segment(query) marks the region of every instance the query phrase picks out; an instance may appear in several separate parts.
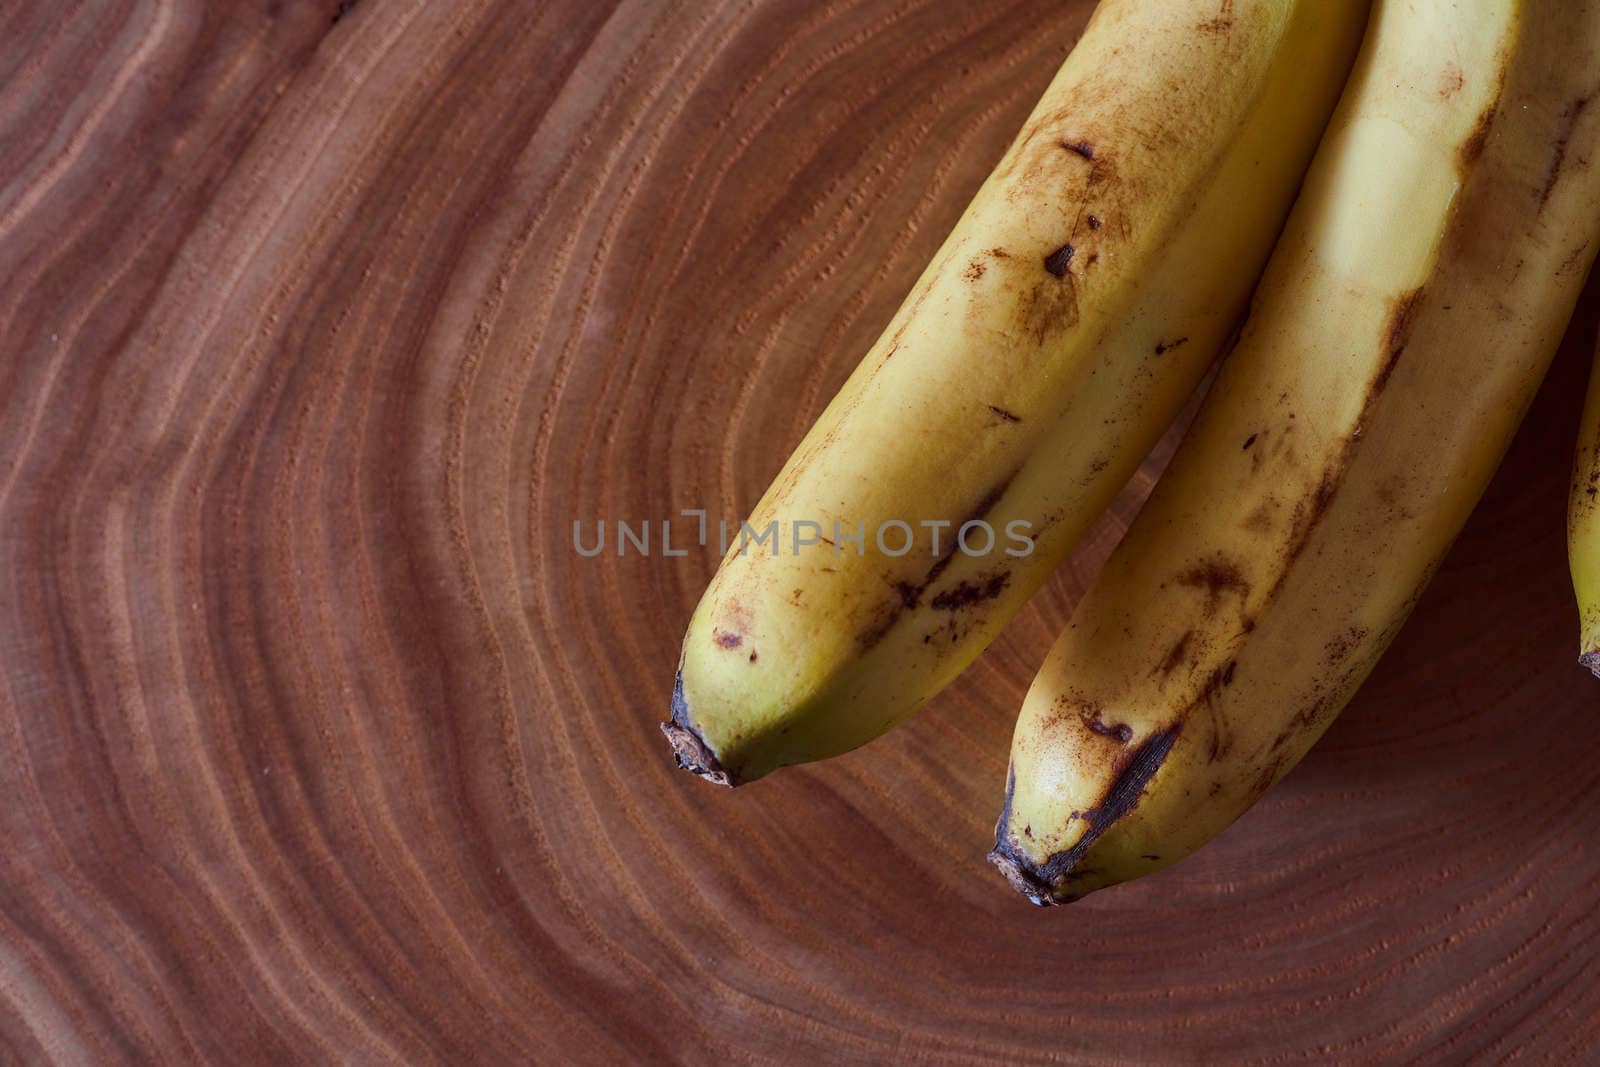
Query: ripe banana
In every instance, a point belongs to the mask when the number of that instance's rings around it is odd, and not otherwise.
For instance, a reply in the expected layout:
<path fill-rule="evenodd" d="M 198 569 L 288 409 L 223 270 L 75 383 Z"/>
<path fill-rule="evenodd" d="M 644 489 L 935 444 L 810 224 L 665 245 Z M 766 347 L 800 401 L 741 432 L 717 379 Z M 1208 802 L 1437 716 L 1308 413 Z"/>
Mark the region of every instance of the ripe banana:
<path fill-rule="evenodd" d="M 1353 60 L 1366 19 L 1367 0 L 1106 0 L 1023 129 L 890 324 L 770 486 L 706 592 L 687 630 L 667 733 L 682 766 L 722 785 L 751 781 L 777 768 L 845 752 L 889 730 L 953 680 L 1015 614 L 1112 499 L 1175 416 L 1237 324 Z M 776 542 L 753 540 L 776 523 Z"/>
<path fill-rule="evenodd" d="M 1061 903 L 1174 863 L 1219 833 L 1301 758 L 1345 704 L 1397 632 L 1494 472 L 1551 359 L 1595 253 L 1600 202 L 1600 65 L 1600 4 L 1467 0 L 1376 0 L 1364 49 L 1257 295 L 1252 314 L 1166 475 L 1074 615 L 1028 695 L 1014 738 L 1007 796 L 991 861 L 1035 904 Z"/>
<path fill-rule="evenodd" d="M 1595 368 L 1592 373 L 1581 432 L 1568 513 L 1569 561 L 1580 610 L 1580 663 L 1600 677 L 1600 352 L 1597 352 Z"/>

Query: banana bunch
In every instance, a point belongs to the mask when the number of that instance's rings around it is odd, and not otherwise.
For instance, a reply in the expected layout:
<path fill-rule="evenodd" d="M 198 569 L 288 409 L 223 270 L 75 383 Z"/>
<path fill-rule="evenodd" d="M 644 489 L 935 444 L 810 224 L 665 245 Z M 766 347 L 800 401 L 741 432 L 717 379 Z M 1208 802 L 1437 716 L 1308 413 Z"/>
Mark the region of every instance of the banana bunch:
<path fill-rule="evenodd" d="M 723 785 L 749 782 L 777 768 L 843 753 L 880 735 L 923 705 L 971 663 L 1027 601 L 1119 491 L 1178 413 L 1239 321 L 1352 62 L 1366 17 L 1366 0 L 1234 0 L 1218 9 L 1217 0 L 1105 0 L 1039 104 L 891 323 L 791 457 L 735 540 L 688 626 L 667 732 L 681 765 Z"/>
<path fill-rule="evenodd" d="M 892 726 L 952 680 L 1017 610 L 1134 469 L 1227 337 L 1267 245 L 1277 240 L 1234 345 L 1168 471 L 1072 617 L 1031 688 L 1018 721 L 991 862 L 1035 904 L 1057 904 L 1176 863 L 1225 828 L 1306 755 L 1393 640 L 1489 481 L 1549 365 L 1600 241 L 1600 0 L 1375 0 L 1368 4 L 1234 2 L 1212 41 L 1199 18 L 1216 4 L 1106 2 L 1039 108 L 891 326 L 760 503 L 754 520 L 931 518 L 962 529 L 976 517 L 1029 529 L 1030 553 L 999 558 L 933 551 L 798 554 L 731 551 L 690 624 L 667 730 L 682 766 L 729 785 L 857 746 Z M 1600 370 L 1575 477 L 1570 527 L 1573 575 L 1584 610 L 1586 663 L 1600 663 Z M 1038 332 L 1037 308 L 1064 293 L 1038 274 L 1070 290 L 1072 313 Z"/>

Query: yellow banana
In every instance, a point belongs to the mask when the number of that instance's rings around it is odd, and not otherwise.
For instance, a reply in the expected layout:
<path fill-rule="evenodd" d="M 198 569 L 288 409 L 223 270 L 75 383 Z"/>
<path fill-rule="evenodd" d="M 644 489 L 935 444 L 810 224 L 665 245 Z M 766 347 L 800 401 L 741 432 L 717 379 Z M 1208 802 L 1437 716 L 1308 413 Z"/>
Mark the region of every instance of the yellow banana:
<path fill-rule="evenodd" d="M 990 642 L 1101 513 L 1175 416 L 1239 320 L 1359 46 L 1367 0 L 1106 0 L 1017 138 L 881 337 L 784 467 L 731 548 L 692 619 L 684 644 L 668 733 L 681 765 L 723 785 L 750 781 L 779 767 L 846 752 L 890 729 L 954 679 Z"/>
<path fill-rule="evenodd" d="M 1074 615 L 1028 695 L 1013 741 L 1011 774 L 992 861 L 1035 904 L 1059 903 L 1172 864 L 1218 834 L 1300 759 L 1340 711 L 1397 632 L 1495 470 L 1552 357 L 1595 252 L 1600 189 L 1600 15 L 1595 0 L 1557 4 L 1493 0 L 1376 0 L 1363 51 L 1257 295 L 1251 317 L 1166 475 Z"/>
<path fill-rule="evenodd" d="M 1600 352 L 1597 352 L 1595 368 L 1592 374 L 1585 408 L 1568 514 L 1569 561 L 1580 610 L 1580 663 L 1600 677 Z"/>

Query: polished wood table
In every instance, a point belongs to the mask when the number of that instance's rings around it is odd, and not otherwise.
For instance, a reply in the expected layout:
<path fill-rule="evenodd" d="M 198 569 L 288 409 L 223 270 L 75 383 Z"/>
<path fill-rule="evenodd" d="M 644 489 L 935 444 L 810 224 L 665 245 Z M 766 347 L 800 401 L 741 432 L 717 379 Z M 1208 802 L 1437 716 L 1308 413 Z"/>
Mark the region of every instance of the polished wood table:
<path fill-rule="evenodd" d="M 1599 302 L 1592 290 L 1503 470 L 1395 648 L 1309 760 L 1213 846 L 1163 874 L 1052 912 L 1028 908 L 983 861 L 1000 801 L 1011 722 L 1036 664 L 1151 481 L 1143 475 L 1054 583 L 963 680 L 904 729 L 852 755 L 727 793 L 674 771 L 661 734 L 681 634 L 716 553 L 578 555 L 571 523 L 744 514 L 897 304 L 1031 107 L 1090 13 L 1087 0 L 461 0 L 9 1 L 0 13 L 0 1063 L 1009 1062 L 1596 1062 L 1600 1020 L 1600 682 L 1580 671 L 1563 548 L 1564 493 Z"/>

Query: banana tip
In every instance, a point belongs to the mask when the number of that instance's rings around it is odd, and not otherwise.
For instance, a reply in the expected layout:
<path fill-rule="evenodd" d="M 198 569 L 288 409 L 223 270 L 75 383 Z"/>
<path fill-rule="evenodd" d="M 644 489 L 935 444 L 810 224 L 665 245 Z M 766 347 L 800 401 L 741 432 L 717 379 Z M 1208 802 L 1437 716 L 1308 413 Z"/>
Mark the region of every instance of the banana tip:
<path fill-rule="evenodd" d="M 676 678 L 672 700 L 670 721 L 661 724 L 661 729 L 671 745 L 678 767 L 715 784 L 730 788 L 737 784 L 729 771 L 720 764 L 715 755 L 692 726 L 686 701 L 683 694 L 681 671 Z"/>
<path fill-rule="evenodd" d="M 995 866 L 1017 892 L 1039 907 L 1051 907 L 1064 903 L 1055 897 L 1050 886 L 1038 876 L 1029 864 L 1013 855 L 1002 845 L 995 848 L 988 856 L 989 862 Z"/>
<path fill-rule="evenodd" d="M 1583 654 L 1579 658 L 1580 665 L 1587 668 L 1594 673 L 1597 678 L 1600 678 L 1600 649 Z"/>

